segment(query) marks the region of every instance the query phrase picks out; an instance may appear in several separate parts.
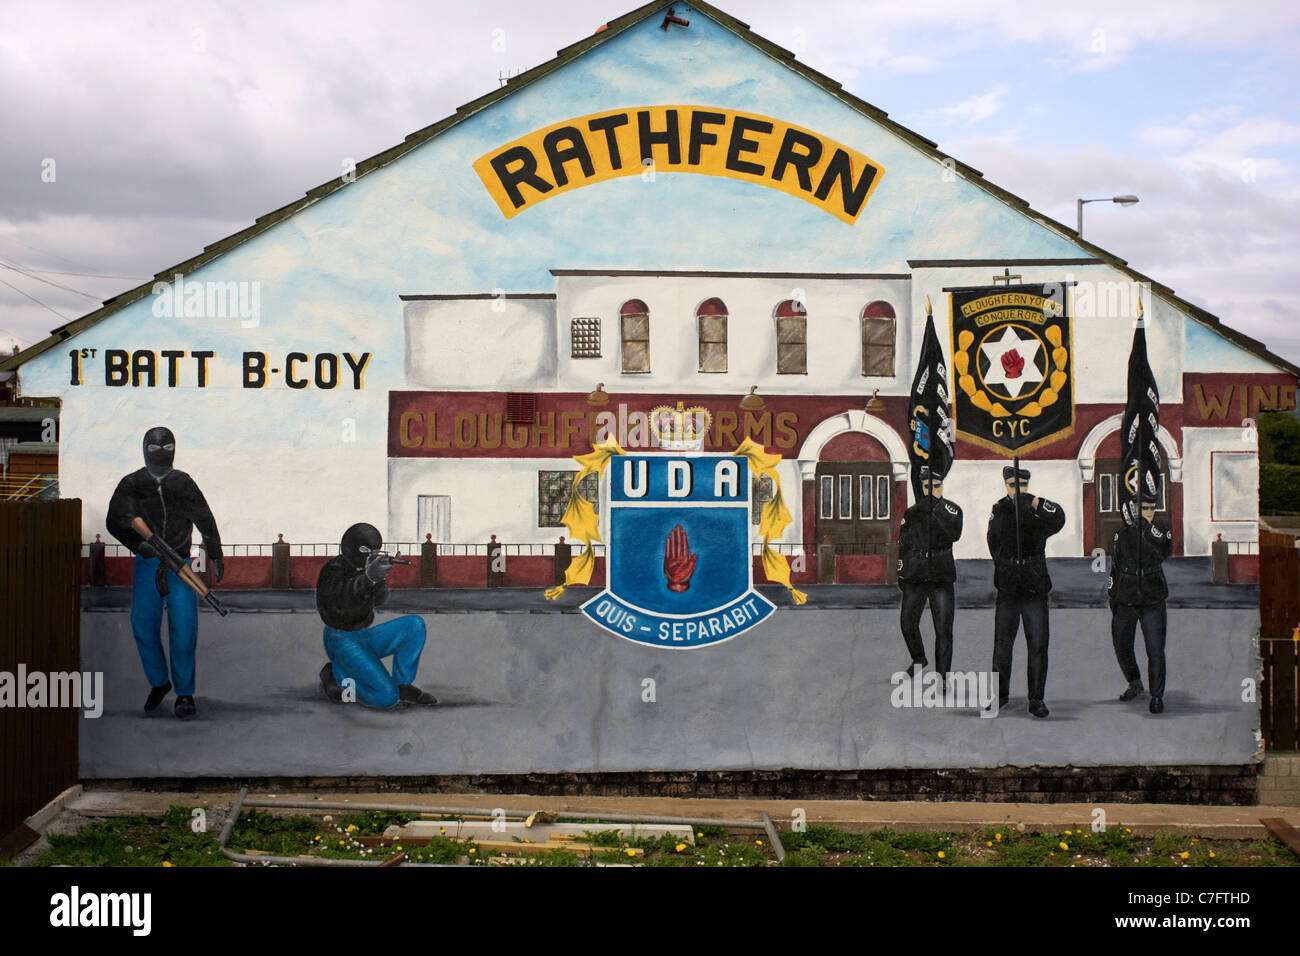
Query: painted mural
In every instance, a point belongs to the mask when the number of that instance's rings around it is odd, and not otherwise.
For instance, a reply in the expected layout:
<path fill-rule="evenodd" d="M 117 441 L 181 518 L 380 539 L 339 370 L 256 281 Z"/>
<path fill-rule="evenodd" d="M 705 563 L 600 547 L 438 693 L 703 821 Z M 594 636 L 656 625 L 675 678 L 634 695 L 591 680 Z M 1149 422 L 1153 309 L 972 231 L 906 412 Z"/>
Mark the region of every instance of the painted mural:
<path fill-rule="evenodd" d="M 87 777 L 530 773 L 646 770 L 1243 764 L 1257 756 L 1258 704 L 1242 690 L 1258 673 L 1256 414 L 1294 407 L 1297 369 L 1024 205 L 729 21 L 691 6 L 688 26 L 660 27 L 663 10 L 610 28 L 313 195 L 132 292 L 23 358 L 23 391 L 61 399 L 60 490 L 83 500 L 84 540 L 113 539 L 86 556 L 85 666 L 108 674 L 105 716 L 84 722 L 82 768 Z M 1225 549 L 1228 581 L 1211 577 Z"/>

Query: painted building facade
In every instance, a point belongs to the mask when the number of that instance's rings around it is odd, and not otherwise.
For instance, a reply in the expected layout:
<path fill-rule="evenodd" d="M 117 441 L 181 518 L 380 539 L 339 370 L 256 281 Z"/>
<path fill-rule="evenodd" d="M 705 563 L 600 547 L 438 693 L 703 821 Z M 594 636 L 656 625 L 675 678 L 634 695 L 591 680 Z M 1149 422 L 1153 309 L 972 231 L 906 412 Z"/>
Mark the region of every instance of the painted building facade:
<path fill-rule="evenodd" d="M 164 424 L 176 434 L 175 464 L 200 484 L 229 554 L 225 589 L 269 586 L 240 572 L 238 544 L 267 547 L 281 535 L 319 563 L 292 571 L 291 587 L 309 590 L 350 524 L 373 523 L 388 543 L 509 544 L 542 548 L 559 541 L 575 460 L 603 436 L 644 451 L 655 407 L 703 407 L 711 416 L 703 450 L 731 454 L 747 436 L 783 457 L 776 470 L 792 520 L 778 540 L 799 584 L 819 578 L 793 561 L 826 541 L 853 563 L 847 580 L 878 582 L 910 495 L 908 401 L 929 301 L 951 372 L 960 351 L 980 373 L 980 359 L 952 333 L 951 290 L 1056 284 L 1069 317 L 1069 334 L 1050 359 L 1070 377 L 1067 421 L 1024 452 L 1033 491 L 1061 504 L 1066 526 L 1046 546 L 1049 559 L 1091 556 L 1117 528 L 1125 361 L 1140 301 L 1161 408 L 1162 512 L 1179 556 L 1206 556 L 1217 538 L 1247 543 L 1257 538 L 1257 452 L 1252 421 L 1263 408 L 1294 409 L 1298 368 L 1048 218 L 709 4 L 673 4 L 686 26 L 662 23 L 668 4 L 642 6 L 439 122 L 53 333 L 0 367 L 20 370 L 23 395 L 59 400 L 59 490 L 83 501 L 84 541 L 103 535 L 110 496 L 122 476 L 138 469 L 145 430 Z M 427 591 L 402 594 L 400 609 L 427 617 L 430 640 L 420 679 L 448 706 L 375 721 L 318 694 L 322 631 L 307 594 L 283 594 L 246 615 L 203 615 L 201 631 L 222 635 L 199 692 L 223 700 L 216 722 L 189 725 L 208 748 L 141 718 L 128 594 L 107 594 L 86 620 L 85 667 L 110 672 L 107 718 L 82 733 L 86 775 L 507 773 L 630 770 L 1092 765 L 1247 764 L 1257 752 L 1258 705 L 1240 695 L 1258 669 L 1253 591 L 1201 598 L 1210 563 L 1190 561 L 1175 575 L 1170 706 L 1181 718 L 1157 723 L 1113 707 L 1116 675 L 1102 579 L 1082 570 L 1054 608 L 1051 696 L 1072 717 L 1050 733 L 1018 733 L 891 701 L 889 676 L 904 660 L 893 593 L 861 606 L 783 604 L 743 639 L 694 655 L 665 655 L 561 618 L 559 601 L 452 616 Z M 956 558 L 987 558 L 983 519 L 1004 490 L 1005 453 L 959 437 L 944 495 L 966 511 Z M 987 669 L 993 622 L 991 581 L 959 579 L 955 669 Z M 1007 360 L 1006 376 L 1048 371 L 1032 350 Z M 666 689 L 652 708 L 641 694 L 646 678 Z M 549 562 L 524 583 L 554 585 Z M 394 584 L 418 584 L 412 568 L 394 569 Z M 752 490 L 759 505 L 774 489 L 759 481 Z"/>

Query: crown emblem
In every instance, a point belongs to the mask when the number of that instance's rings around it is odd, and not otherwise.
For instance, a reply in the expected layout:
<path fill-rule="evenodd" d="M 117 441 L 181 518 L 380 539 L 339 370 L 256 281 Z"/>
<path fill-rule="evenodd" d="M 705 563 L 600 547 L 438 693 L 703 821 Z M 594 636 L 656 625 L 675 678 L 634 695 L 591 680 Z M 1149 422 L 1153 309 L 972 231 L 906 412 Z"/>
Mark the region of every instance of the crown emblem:
<path fill-rule="evenodd" d="M 679 401 L 674 409 L 667 405 L 658 406 L 650 410 L 651 429 L 660 447 L 667 450 L 680 451 L 700 451 L 713 421 L 711 413 L 701 406 L 684 407 L 684 403 Z"/>

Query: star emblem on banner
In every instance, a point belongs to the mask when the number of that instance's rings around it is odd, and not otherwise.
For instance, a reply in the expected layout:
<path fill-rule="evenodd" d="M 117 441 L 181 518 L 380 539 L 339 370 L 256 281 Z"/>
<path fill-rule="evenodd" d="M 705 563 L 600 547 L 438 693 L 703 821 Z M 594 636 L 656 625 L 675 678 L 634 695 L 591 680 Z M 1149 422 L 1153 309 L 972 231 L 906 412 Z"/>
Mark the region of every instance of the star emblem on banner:
<path fill-rule="evenodd" d="M 1040 383 L 1044 377 L 1036 362 L 1043 345 L 1037 337 L 1021 338 L 1014 327 L 1007 325 L 999 339 L 989 339 L 979 347 L 989 367 L 982 376 L 986 385 L 1000 387 L 1011 399 L 1016 399 L 1026 387 Z"/>

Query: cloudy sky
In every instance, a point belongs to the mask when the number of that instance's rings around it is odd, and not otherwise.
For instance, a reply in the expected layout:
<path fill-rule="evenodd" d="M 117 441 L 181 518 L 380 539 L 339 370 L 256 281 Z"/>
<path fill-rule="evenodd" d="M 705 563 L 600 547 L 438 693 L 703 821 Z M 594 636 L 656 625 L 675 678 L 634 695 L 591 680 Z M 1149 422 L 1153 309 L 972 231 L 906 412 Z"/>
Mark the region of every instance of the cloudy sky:
<path fill-rule="evenodd" d="M 636 5 L 635 0 L 606 0 L 544 5 L 517 0 L 313 2 L 10 2 L 0 38 L 0 183 L 0 347 L 32 345 L 58 326 L 339 174 L 348 160 L 371 156 L 498 85 L 498 76 L 532 67 Z M 1148 2 L 1144 0 L 1094 0 L 1081 10 L 1005 0 L 807 0 L 796 7 L 774 0 L 725 0 L 719 5 L 763 35 L 1061 222 L 1074 223 L 1076 198 L 1137 194 L 1139 205 L 1092 204 L 1086 208 L 1085 236 L 1293 361 L 1300 362 L 1300 6 L 1289 0 Z"/>

